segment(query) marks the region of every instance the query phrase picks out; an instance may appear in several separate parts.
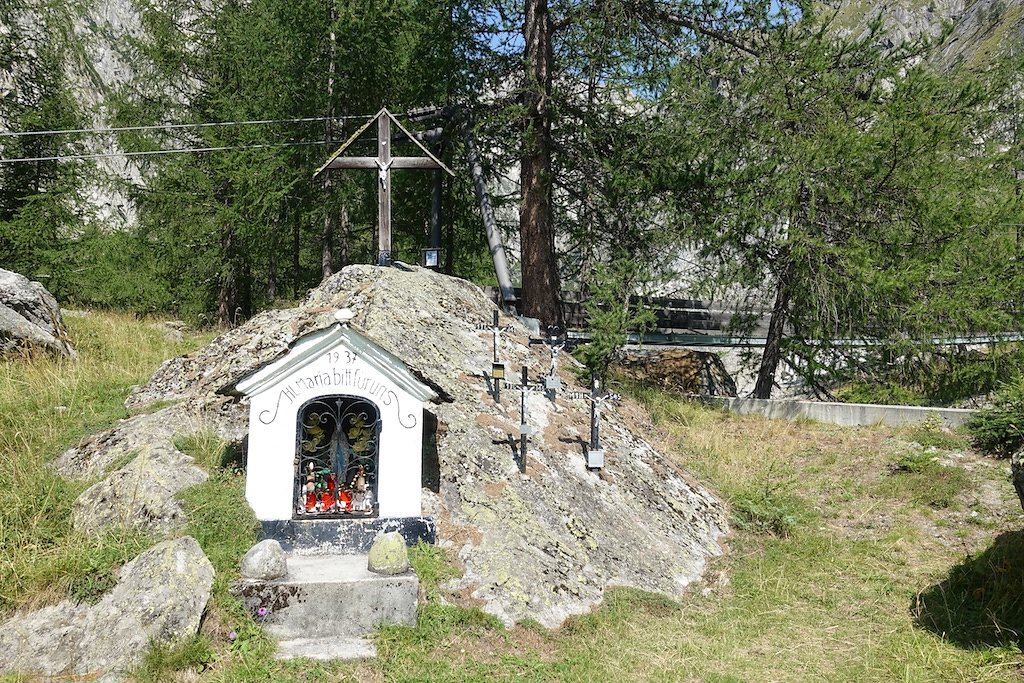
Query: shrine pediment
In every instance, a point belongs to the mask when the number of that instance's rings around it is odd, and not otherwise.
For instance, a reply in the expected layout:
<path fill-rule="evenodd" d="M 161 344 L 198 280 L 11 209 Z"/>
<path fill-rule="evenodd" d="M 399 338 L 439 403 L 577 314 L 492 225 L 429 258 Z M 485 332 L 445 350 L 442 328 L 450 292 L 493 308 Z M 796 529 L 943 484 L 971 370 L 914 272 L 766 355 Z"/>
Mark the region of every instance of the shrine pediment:
<path fill-rule="evenodd" d="M 416 378 L 401 359 L 364 335 L 340 322 L 330 327 L 307 335 L 293 342 L 284 354 L 238 380 L 232 386 L 225 388 L 224 393 L 254 396 L 274 387 L 297 374 L 304 368 L 320 360 L 326 360 L 328 366 L 343 366 L 357 369 L 362 364 L 368 365 L 407 393 L 421 401 L 435 401 L 438 397 L 435 391 Z M 331 385 L 321 377 L 312 380 L 325 382 L 325 388 Z"/>

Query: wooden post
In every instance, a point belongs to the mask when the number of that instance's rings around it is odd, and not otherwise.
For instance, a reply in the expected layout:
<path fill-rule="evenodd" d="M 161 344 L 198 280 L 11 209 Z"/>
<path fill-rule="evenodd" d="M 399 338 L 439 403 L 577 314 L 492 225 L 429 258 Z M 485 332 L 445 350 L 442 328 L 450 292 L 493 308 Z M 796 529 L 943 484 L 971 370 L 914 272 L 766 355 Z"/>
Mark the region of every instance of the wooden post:
<path fill-rule="evenodd" d="M 441 205 L 443 176 L 441 171 L 434 171 L 432 181 L 431 209 L 430 220 L 431 233 L 430 244 L 431 248 L 440 249 L 441 245 Z"/>
<path fill-rule="evenodd" d="M 392 261 L 391 218 L 391 167 L 392 163 L 391 144 L 391 129 L 389 116 L 378 116 L 378 156 L 376 162 L 379 177 L 378 196 L 378 265 L 385 266 L 390 266 Z"/>

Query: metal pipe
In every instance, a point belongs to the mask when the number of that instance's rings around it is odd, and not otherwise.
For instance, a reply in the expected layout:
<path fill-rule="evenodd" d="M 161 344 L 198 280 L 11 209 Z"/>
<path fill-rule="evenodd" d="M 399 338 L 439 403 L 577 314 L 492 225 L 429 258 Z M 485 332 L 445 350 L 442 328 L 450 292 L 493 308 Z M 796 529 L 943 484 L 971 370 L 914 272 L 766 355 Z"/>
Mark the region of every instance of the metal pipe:
<path fill-rule="evenodd" d="M 471 131 L 467 124 L 464 132 L 468 161 L 470 162 L 475 192 L 481 211 L 482 218 L 486 229 L 488 243 L 494 266 L 503 306 L 506 310 L 515 308 L 517 299 L 513 288 L 506 255 L 500 231 L 497 225 L 487 191 L 483 168 Z"/>

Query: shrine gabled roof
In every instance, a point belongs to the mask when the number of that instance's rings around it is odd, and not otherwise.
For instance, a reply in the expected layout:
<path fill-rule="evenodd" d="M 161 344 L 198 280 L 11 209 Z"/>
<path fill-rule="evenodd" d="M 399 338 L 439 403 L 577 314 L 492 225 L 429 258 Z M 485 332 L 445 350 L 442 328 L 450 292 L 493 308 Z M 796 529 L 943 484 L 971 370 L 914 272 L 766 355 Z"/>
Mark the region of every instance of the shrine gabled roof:
<path fill-rule="evenodd" d="M 342 348 L 346 349 L 405 391 L 420 401 L 436 400 L 438 396 L 436 392 L 418 379 L 401 359 L 362 334 L 339 322 L 330 327 L 306 335 L 292 342 L 286 352 L 222 389 L 220 393 L 253 396 L 273 386 L 281 379 L 316 360 L 322 354 Z"/>
<path fill-rule="evenodd" d="M 372 125 L 382 116 L 387 116 L 425 155 L 438 164 L 439 168 L 443 170 L 453 177 L 455 173 L 449 168 L 424 145 L 411 134 L 385 106 L 365 124 L 349 137 L 313 174 L 314 178 L 318 177 L 333 161 L 339 157 Z"/>

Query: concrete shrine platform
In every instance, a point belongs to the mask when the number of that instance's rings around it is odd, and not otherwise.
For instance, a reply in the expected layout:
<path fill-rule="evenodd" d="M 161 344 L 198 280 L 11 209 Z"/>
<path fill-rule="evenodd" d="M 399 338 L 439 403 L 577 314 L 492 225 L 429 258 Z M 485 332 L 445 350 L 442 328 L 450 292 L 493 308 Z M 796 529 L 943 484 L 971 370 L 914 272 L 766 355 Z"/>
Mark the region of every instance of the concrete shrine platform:
<path fill-rule="evenodd" d="M 273 539 L 278 541 L 286 552 L 297 555 L 337 555 L 367 553 L 376 538 L 382 534 L 394 531 L 401 533 L 409 547 L 420 541 L 433 545 L 436 540 L 436 525 L 433 517 L 368 517 L 346 516 L 333 519 L 320 518 L 262 521 L 261 539 Z"/>
<path fill-rule="evenodd" d="M 273 580 L 244 580 L 237 583 L 234 590 L 243 600 L 249 612 L 257 615 L 262 607 L 268 610 L 266 616 L 259 618 L 266 633 L 279 642 L 277 657 L 283 659 L 302 657 L 321 660 L 366 658 L 375 656 L 375 649 L 368 637 L 378 626 L 392 624 L 415 626 L 419 583 L 414 571 L 392 576 L 376 574 L 367 569 L 368 556 L 363 554 L 343 555 L 291 555 L 287 556 L 288 573 L 284 578 Z"/>

